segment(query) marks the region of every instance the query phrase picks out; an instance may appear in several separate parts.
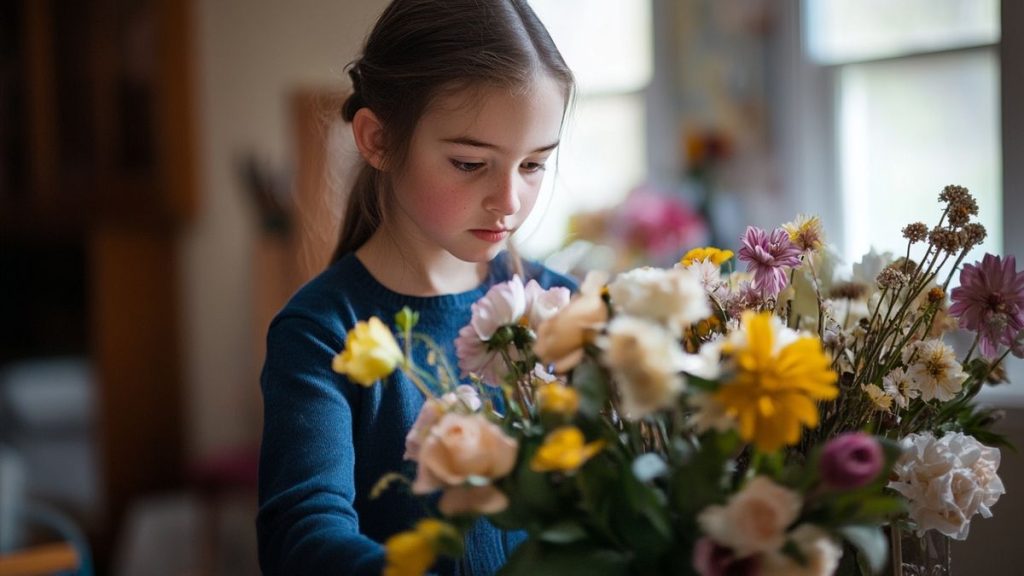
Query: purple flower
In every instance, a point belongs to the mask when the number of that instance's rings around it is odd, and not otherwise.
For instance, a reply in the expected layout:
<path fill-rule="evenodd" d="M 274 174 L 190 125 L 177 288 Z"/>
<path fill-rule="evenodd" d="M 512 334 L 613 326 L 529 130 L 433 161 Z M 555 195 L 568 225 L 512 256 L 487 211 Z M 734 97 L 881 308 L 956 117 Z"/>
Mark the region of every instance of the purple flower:
<path fill-rule="evenodd" d="M 952 291 L 951 298 L 953 303 L 949 310 L 950 314 L 959 319 L 960 326 L 978 334 L 981 354 L 989 359 L 996 356 L 1000 345 L 1013 347 L 1024 325 L 1024 272 L 1017 272 L 1015 268 L 1015 258 L 1009 255 L 1005 260 L 991 254 L 985 254 L 981 262 L 965 265 L 960 275 L 960 286 Z"/>
<path fill-rule="evenodd" d="M 760 565 L 758 556 L 751 556 L 741 559 L 737 559 L 732 550 L 717 543 L 709 537 L 703 537 L 696 543 L 693 553 L 693 568 L 701 576 L 752 576 L 758 573 Z"/>
<path fill-rule="evenodd" d="M 787 284 L 786 269 L 800 265 L 801 250 L 790 241 L 789 235 L 784 228 L 777 228 L 769 235 L 762 229 L 749 225 L 742 239 L 742 245 L 738 253 L 738 259 L 747 263 L 747 272 L 753 271 L 754 277 L 752 286 L 766 298 L 777 296 Z"/>
<path fill-rule="evenodd" d="M 832 488 L 843 490 L 855 489 L 867 484 L 876 478 L 882 469 L 884 462 L 884 456 L 880 445 L 873 437 L 862 432 L 849 432 L 840 435 L 827 443 L 823 450 L 819 464 L 821 476 L 825 484 Z"/>

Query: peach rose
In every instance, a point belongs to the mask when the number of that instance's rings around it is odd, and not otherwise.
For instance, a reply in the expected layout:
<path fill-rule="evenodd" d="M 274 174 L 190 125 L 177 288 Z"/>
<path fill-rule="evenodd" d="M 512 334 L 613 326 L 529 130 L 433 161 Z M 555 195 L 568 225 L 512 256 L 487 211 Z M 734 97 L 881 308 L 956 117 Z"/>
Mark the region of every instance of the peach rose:
<path fill-rule="evenodd" d="M 799 495 L 762 476 L 756 476 L 738 493 L 732 496 L 725 506 L 710 506 L 699 515 L 698 521 L 703 531 L 715 541 L 732 549 L 739 559 L 755 553 L 768 553 L 778 551 L 785 542 L 785 530 L 798 516 L 803 502 Z"/>
<path fill-rule="evenodd" d="M 583 346 L 595 336 L 601 327 L 607 322 L 608 316 L 607 308 L 602 298 L 601 291 L 607 279 L 607 274 L 599 272 L 590 272 L 585 280 L 579 294 L 557 313 L 543 322 L 537 329 L 537 340 L 532 351 L 546 364 L 554 364 L 555 371 L 561 373 L 567 372 L 577 365 L 583 358 Z"/>
<path fill-rule="evenodd" d="M 413 486 L 413 492 L 417 494 L 429 493 L 442 488 L 462 485 L 471 477 L 494 479 L 507 475 L 514 466 L 518 451 L 518 441 L 507 436 L 499 427 L 477 414 L 468 415 L 450 412 L 442 416 L 425 439 L 419 451 L 417 474 Z"/>
<path fill-rule="evenodd" d="M 448 517 L 467 514 L 491 514 L 503 511 L 507 508 L 509 501 L 507 496 L 499 489 L 491 485 L 483 486 L 457 486 L 446 488 L 443 493 L 438 505 L 439 510 Z"/>

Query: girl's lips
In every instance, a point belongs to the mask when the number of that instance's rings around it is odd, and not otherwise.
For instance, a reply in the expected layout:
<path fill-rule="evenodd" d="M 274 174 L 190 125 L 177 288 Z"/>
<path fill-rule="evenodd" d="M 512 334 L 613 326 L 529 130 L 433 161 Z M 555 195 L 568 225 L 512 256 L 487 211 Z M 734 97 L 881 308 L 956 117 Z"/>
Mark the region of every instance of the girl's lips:
<path fill-rule="evenodd" d="M 506 229 L 497 230 L 479 229 L 475 229 L 470 232 L 479 239 L 484 241 L 493 243 L 501 241 L 508 237 L 510 231 Z"/>

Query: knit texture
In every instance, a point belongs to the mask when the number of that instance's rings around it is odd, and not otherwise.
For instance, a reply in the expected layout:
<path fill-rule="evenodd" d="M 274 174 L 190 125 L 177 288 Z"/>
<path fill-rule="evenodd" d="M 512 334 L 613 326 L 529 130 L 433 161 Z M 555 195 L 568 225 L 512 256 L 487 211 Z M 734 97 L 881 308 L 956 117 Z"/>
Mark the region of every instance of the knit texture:
<path fill-rule="evenodd" d="M 417 330 L 445 348 L 452 367 L 458 371 L 453 342 L 461 328 L 470 321 L 470 308 L 492 285 L 512 278 L 505 252 L 491 262 L 488 278 L 476 290 L 433 297 L 414 297 L 398 294 L 381 285 L 353 254 L 348 254 L 298 291 L 272 322 L 267 339 L 267 354 L 261 378 L 264 407 L 264 424 L 259 471 L 259 509 L 257 520 L 260 565 L 265 576 L 380 575 L 386 560 L 382 544 L 391 535 L 411 528 L 430 508 L 403 486 L 389 488 L 378 499 L 370 499 L 370 490 L 383 475 L 397 471 L 413 479 L 416 465 L 403 459 L 405 438 L 425 398 L 400 371 L 372 387 L 362 387 L 331 371 L 332 357 L 343 349 L 346 332 L 358 321 L 377 316 L 390 326 L 396 313 L 405 305 L 421 314 Z M 431 572 L 439 575 L 480 576 L 496 573 L 524 534 L 503 532 L 482 519 L 466 536 L 466 556 L 458 561 L 440 561 Z M 527 279 L 536 279 L 543 287 L 564 286 L 575 289 L 575 282 L 534 263 L 525 262 Z M 415 362 L 426 368 L 426 350 L 414 349 Z"/>

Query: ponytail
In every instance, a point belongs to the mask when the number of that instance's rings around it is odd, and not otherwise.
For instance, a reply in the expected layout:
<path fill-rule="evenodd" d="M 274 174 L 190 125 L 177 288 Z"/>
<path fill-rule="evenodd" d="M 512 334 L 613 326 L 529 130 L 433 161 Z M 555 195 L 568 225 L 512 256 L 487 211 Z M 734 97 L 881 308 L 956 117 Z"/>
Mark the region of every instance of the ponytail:
<path fill-rule="evenodd" d="M 360 160 L 357 175 L 350 190 L 339 231 L 339 237 L 329 265 L 335 263 L 348 253 L 353 252 L 365 243 L 373 234 L 381 224 L 383 217 L 383 206 L 380 193 L 383 182 L 380 172 L 364 160 Z M 358 63 L 352 63 L 347 70 L 354 89 L 342 105 L 341 116 L 345 122 L 351 123 L 358 110 L 366 106 L 362 96 L 362 79 Z"/>
<path fill-rule="evenodd" d="M 381 224 L 383 217 L 382 204 L 378 187 L 380 183 L 379 172 L 365 161 L 361 161 L 358 173 L 350 191 L 342 221 L 337 245 L 331 259 L 331 265 L 347 254 L 356 250 L 368 240 Z"/>

